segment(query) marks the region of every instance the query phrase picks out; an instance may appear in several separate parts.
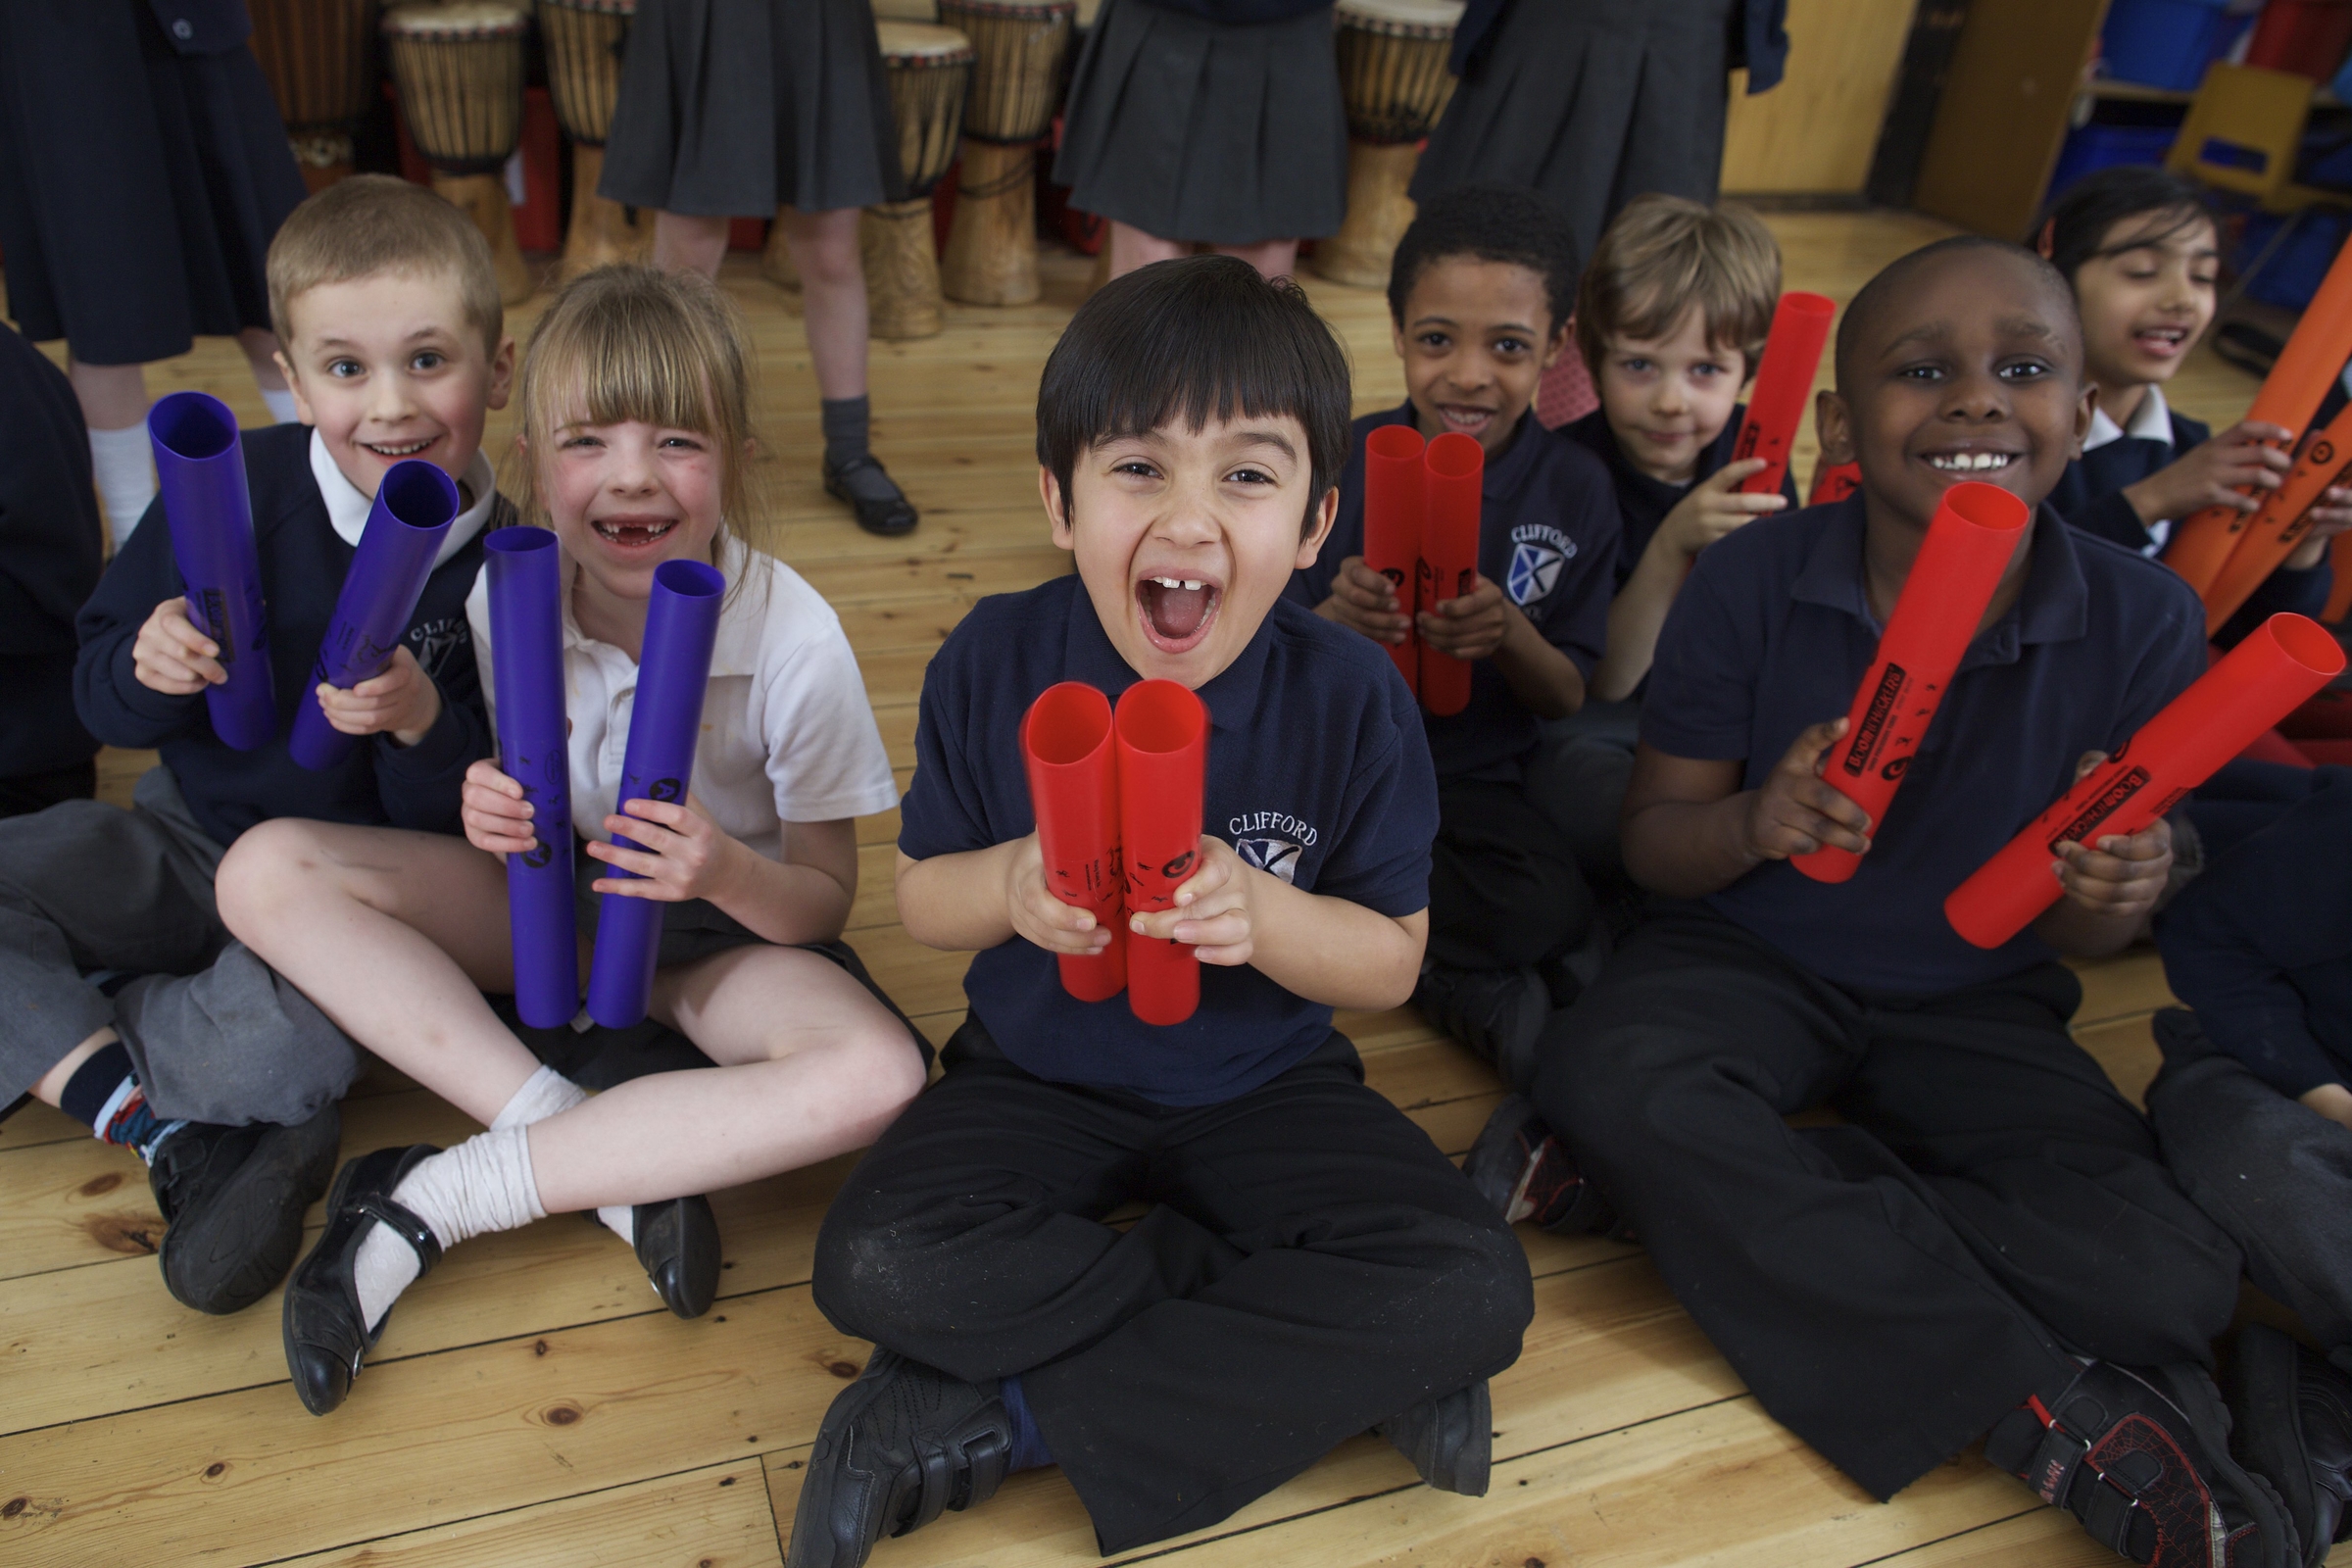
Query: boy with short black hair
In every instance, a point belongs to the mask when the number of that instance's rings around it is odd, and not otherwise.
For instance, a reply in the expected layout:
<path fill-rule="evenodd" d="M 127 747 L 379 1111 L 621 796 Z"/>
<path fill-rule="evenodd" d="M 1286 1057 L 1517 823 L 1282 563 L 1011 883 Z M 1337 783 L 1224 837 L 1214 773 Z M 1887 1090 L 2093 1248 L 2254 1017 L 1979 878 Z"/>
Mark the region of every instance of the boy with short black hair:
<path fill-rule="evenodd" d="M 348 1041 L 319 1011 L 225 932 L 211 886 L 225 848 L 247 828 L 277 815 L 456 831 L 464 769 L 490 749 L 464 604 L 482 560 L 481 532 L 512 518 L 480 448 L 486 415 L 506 399 L 512 360 L 486 243 L 464 216 L 428 191 L 386 176 L 354 176 L 311 198 L 277 231 L 268 271 L 281 358 L 304 421 L 244 432 L 242 443 L 265 598 L 279 733 L 258 751 L 234 752 L 212 732 L 204 692 L 225 678 L 218 647 L 191 622 L 159 502 L 112 564 L 80 616 L 74 694 L 82 720 L 103 742 L 161 752 L 128 811 L 80 800 L 0 823 L 0 1002 L 16 1021 L 0 1045 L 0 1103 L 28 1091 L 141 1154 L 167 1223 L 159 1261 L 172 1295 L 202 1311 L 231 1312 L 268 1294 L 294 1260 L 305 1207 L 324 1191 L 340 1139 L 335 1103 L 358 1068 Z M 294 763 L 284 744 L 382 475 L 410 457 L 433 462 L 460 482 L 463 505 L 389 670 L 347 691 L 318 687 L 324 713 L 343 733 L 370 737 L 337 767 L 315 771 Z"/>
<path fill-rule="evenodd" d="M 926 671 L 914 781 L 904 803 L 897 897 L 908 933 L 931 947 L 978 951 L 964 981 L 971 1013 L 943 1052 L 944 1073 L 870 1150 L 834 1203 L 818 1239 L 812 1290 L 832 1323 L 880 1347 L 821 1424 L 794 1520 L 793 1568 L 858 1568 L 877 1539 L 987 1499 L 1009 1470 L 1059 1461 L 1110 1553 L 1221 1520 L 1348 1437 L 1379 1425 L 1432 1485 L 1476 1495 L 1488 1484 L 1490 1377 L 1515 1359 L 1533 1297 L 1517 1243 L 1418 1127 L 1372 1090 L 1331 1011 L 1402 1003 L 1421 955 L 1436 795 L 1420 722 L 1386 653 L 1281 598 L 1330 527 L 1345 446 L 1348 375 L 1338 344 L 1298 291 L 1228 257 L 1160 262 L 1110 282 L 1082 307 L 1047 363 L 1039 398 L 1040 485 L 1056 543 L 1076 555 L 1077 574 L 978 604 Z M 1023 713 L 1049 685 L 1083 680 L 1116 697 L 1142 677 L 1197 690 L 1211 718 L 1200 865 L 1166 912 L 1129 916 L 1133 931 L 1194 945 L 1202 964 L 1198 1011 L 1175 1027 L 1140 1023 L 1123 998 L 1081 1004 L 1060 987 L 1055 954 L 1097 952 L 1110 936 L 1047 891 L 1018 747 Z M 1130 1199 L 1156 1205 L 1125 1231 L 1103 1221 Z M 1256 825 L 1276 812 L 1291 829 L 1279 846 Z"/>
<path fill-rule="evenodd" d="M 1422 715 L 1440 783 L 1440 823 L 1431 877 L 1429 956 L 1414 999 L 1428 1017 L 1523 1084 L 1529 1047 L 1544 1015 L 1574 993 L 1566 957 L 1587 933 L 1593 906 L 1554 804 L 1529 784 L 1544 722 L 1577 712 L 1603 649 L 1619 523 L 1605 468 L 1589 453 L 1529 415 L 1544 369 L 1565 351 L 1577 255 L 1565 215 L 1534 191 L 1471 185 L 1436 198 L 1421 209 L 1395 253 L 1389 289 L 1395 348 L 1403 363 L 1408 397 L 1399 407 L 1355 420 L 1337 520 L 1318 557 L 1298 574 L 1292 596 L 1320 614 L 1387 646 L 1416 630 L 1427 648 L 1474 662 L 1469 705 L 1457 714 Z M 1430 438 L 1452 430 L 1476 436 L 1485 450 L 1478 578 L 1473 591 L 1404 616 L 1394 586 L 1362 561 L 1366 442 L 1374 428 L 1408 423 Z"/>
<path fill-rule="evenodd" d="M 2089 423 L 2081 330 L 2062 277 L 2022 248 L 1964 235 L 1917 251 L 1880 273 L 1846 312 L 1824 426 L 1858 455 L 1862 490 L 1845 501 L 1749 524 L 1702 554 L 1660 637 L 1624 825 L 1627 867 L 1661 900 L 1580 1002 L 1546 1028 L 1534 1099 L 1498 1110 L 1472 1155 L 1473 1180 L 1518 1217 L 1630 1225 L 1684 1304 L 1772 1413 L 1878 1497 L 1888 1497 L 1984 1436 L 1986 1455 L 2136 1561 L 2239 1568 L 2293 1561 L 2295 1534 L 2271 1491 L 2230 1456 L 2230 1419 L 2206 1368 L 2237 1301 L 2238 1252 L 2168 1177 L 2147 1125 L 2066 1031 L 2082 988 L 2057 957 L 2116 953 L 2143 929 L 2171 864 L 2167 826 L 2057 848 L 2061 901 L 2000 949 L 1972 948 L 1943 919 L 1942 900 L 2100 756 L 2114 751 L 2205 669 L 2201 606 L 2171 572 L 2037 512 L 1882 824 L 1818 776 L 1945 489 L 1965 473 L 2041 506 Z M 1850 881 L 1820 884 L 1786 861 L 1827 844 L 1863 856 Z M 1787 1115 L 1825 1102 L 1842 1123 L 1790 1128 Z"/>

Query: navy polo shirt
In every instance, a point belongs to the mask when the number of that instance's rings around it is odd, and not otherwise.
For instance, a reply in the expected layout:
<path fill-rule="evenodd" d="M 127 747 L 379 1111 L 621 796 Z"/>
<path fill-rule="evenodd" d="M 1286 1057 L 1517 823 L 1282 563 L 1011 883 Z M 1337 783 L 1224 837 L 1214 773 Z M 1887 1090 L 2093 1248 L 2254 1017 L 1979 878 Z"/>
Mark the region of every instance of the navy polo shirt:
<path fill-rule="evenodd" d="M 1601 408 L 1560 427 L 1561 433 L 1600 457 L 1611 478 L 1620 510 L 1621 527 L 1614 581 L 1619 589 L 1629 579 L 1665 517 L 1697 484 L 1712 476 L 1732 461 L 1745 414 L 1745 404 L 1736 406 L 1718 437 L 1700 454 L 1690 481 L 1679 484 L 1660 480 L 1635 466 L 1625 455 Z M 1785 470 L 1781 490 L 1791 510 L 1798 504 L 1792 468 Z"/>
<path fill-rule="evenodd" d="M 1425 908 L 1438 804 L 1427 747 L 1409 690 L 1379 644 L 1279 599 L 1235 662 L 1199 690 L 1211 717 L 1203 825 L 1247 860 L 1297 886 L 1399 917 Z M 902 806 L 901 852 L 915 859 L 990 847 L 1027 835 L 1035 826 L 1017 736 L 1021 718 L 1040 692 L 1062 680 L 1084 681 L 1115 698 L 1139 678 L 1111 645 L 1077 575 L 1063 575 L 1027 592 L 982 599 L 935 655 L 925 674 L 917 736 L 918 768 Z M 1054 955 L 1018 937 L 975 956 L 964 980 L 971 1011 L 1010 1060 L 1048 1081 L 1119 1089 L 1176 1107 L 1223 1102 L 1272 1080 L 1330 1038 L 1332 1008 L 1292 995 L 1252 966 L 1201 965 L 1200 1008 L 1185 1024 L 1157 1028 L 1134 1018 L 1124 995 L 1092 1004 L 1063 991 Z"/>
<path fill-rule="evenodd" d="M 1483 470 L 1479 569 L 1526 614 L 1546 641 L 1566 654 L 1588 680 L 1605 649 L 1608 609 L 1615 585 L 1617 508 L 1606 470 L 1590 453 L 1543 426 L 1530 413 L 1509 446 Z M 1459 714 L 1425 716 L 1429 747 L 1440 776 L 1448 780 L 1494 774 L 1517 763 L 1537 743 L 1541 725 L 1489 659 L 1474 662 L 1470 702 Z M 1350 459 L 1342 475 L 1339 514 L 1315 564 L 1295 574 L 1288 595 L 1309 611 L 1329 597 L 1342 561 L 1363 553 L 1364 450 L 1371 429 L 1416 422 L 1410 402 L 1353 422 Z"/>
<path fill-rule="evenodd" d="M 2128 551 L 2071 529 L 2046 506 L 2037 514 L 2026 582 L 2015 606 L 1972 644 L 1858 872 L 1845 884 L 1818 884 L 1786 862 L 1765 862 L 1708 899 L 1711 906 L 1831 982 L 1858 992 L 1925 997 L 2000 979 L 2054 956 L 2029 933 L 1990 953 L 1971 946 L 1951 930 L 1940 908 L 1946 895 L 2072 784 L 2076 760 L 2088 750 L 2112 752 L 2206 669 L 2201 604 L 2176 574 Z M 1864 500 L 1860 497 L 1757 520 L 1704 551 L 1665 621 L 1642 711 L 1642 739 L 1675 758 L 1744 761 L 1742 788 L 1758 788 L 1806 726 L 1844 714 L 1875 654 L 1881 628 L 1868 608 L 1864 576 Z"/>

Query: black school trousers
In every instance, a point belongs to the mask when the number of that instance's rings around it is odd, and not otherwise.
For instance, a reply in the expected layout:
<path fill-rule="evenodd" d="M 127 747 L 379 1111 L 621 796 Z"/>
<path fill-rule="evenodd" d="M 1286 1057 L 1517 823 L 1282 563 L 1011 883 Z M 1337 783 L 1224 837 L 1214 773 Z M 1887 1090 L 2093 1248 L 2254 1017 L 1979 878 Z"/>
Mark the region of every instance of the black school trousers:
<path fill-rule="evenodd" d="M 2066 1350 L 2132 1365 L 2205 1361 L 2236 1305 L 2239 1252 L 2168 1176 L 2147 1124 L 2066 1031 L 2081 986 L 2063 965 L 2045 964 L 1996 983 L 1930 999 L 1864 998 L 1830 984 L 1703 906 L 1659 906 L 1580 1000 L 1546 1026 L 1534 1098 L 1631 1225 L 1681 1301 L 1772 1415 L 1882 1499 L 1958 1452 L 2031 1394 L 2056 1391 L 2073 1371 Z M 1787 1115 L 1826 1103 L 1844 1125 L 1789 1127 Z"/>
<path fill-rule="evenodd" d="M 1497 1373 L 1516 1359 L 1533 1305 L 1529 1269 L 1517 1239 L 1416 1125 L 1365 1085 L 1354 1048 L 1337 1032 L 1308 1058 L 1260 1088 L 1213 1106 L 1171 1109 L 1123 1093 L 1044 1082 L 1006 1060 L 977 1022 L 967 1020 L 943 1051 L 944 1072 L 865 1154 L 830 1209 L 816 1245 L 813 1297 L 834 1326 L 976 1384 L 1016 1375 L 1041 1433 L 1092 1516 L 1105 1555 L 1216 1522 L 1307 1467 L 1335 1445 L 1416 1403 Z M 1151 1207 L 1124 1230 L 1103 1219 L 1138 1200 Z"/>
<path fill-rule="evenodd" d="M 1440 826 L 1431 852 L 1429 958 L 1468 969 L 1513 969 L 1536 964 L 1569 950 L 1586 938 L 1595 904 L 1566 837 L 1531 796 L 1523 780 L 1456 779 L 1440 783 Z"/>

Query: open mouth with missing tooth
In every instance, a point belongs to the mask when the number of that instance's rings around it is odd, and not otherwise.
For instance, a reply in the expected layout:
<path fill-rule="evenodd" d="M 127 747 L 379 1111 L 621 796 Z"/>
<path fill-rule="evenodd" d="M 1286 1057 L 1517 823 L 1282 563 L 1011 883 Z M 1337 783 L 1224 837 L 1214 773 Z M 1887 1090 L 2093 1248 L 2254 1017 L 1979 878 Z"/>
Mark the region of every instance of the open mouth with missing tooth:
<path fill-rule="evenodd" d="M 591 519 L 591 526 L 600 538 L 624 550 L 640 550 L 654 547 L 675 529 L 679 521 L 676 517 L 619 515 Z"/>
<path fill-rule="evenodd" d="M 1220 585 L 1205 579 L 1154 575 L 1139 579 L 1135 589 L 1140 617 L 1147 638 L 1163 653 L 1182 654 L 1199 645 L 1214 620 L 1223 596 Z"/>

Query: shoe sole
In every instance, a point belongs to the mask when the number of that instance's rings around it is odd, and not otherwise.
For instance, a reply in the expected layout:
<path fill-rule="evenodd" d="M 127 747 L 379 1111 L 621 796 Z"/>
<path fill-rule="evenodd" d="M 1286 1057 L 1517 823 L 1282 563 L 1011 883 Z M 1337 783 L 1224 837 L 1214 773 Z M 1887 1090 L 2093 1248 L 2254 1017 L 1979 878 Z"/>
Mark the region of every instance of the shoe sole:
<path fill-rule="evenodd" d="M 1484 1496 L 1490 1488 L 1492 1456 L 1492 1409 L 1490 1386 L 1482 1380 L 1472 1388 L 1472 1397 L 1464 1424 L 1469 1428 L 1450 1447 L 1454 1457 L 1453 1465 L 1435 1465 L 1426 1483 L 1435 1489 L 1468 1496 Z"/>
<path fill-rule="evenodd" d="M 831 1533 L 836 1451 L 844 1446 L 846 1434 L 883 1393 L 901 1358 L 877 1347 L 860 1376 L 835 1399 L 823 1417 L 811 1449 L 798 1501 L 785 1568 L 861 1568 L 886 1530 L 888 1520 L 869 1521 L 873 1533 L 860 1544 L 845 1544 Z"/>
<path fill-rule="evenodd" d="M 1531 1123 L 1541 1123 L 1541 1113 L 1530 1100 L 1512 1095 L 1500 1103 L 1482 1128 L 1462 1167 L 1464 1175 L 1496 1213 L 1508 1217 L 1525 1177 L 1527 1161 L 1520 1152 L 1521 1131 Z"/>
<path fill-rule="evenodd" d="M 2229 1487 L 2256 1527 L 2263 1550 L 2258 1562 L 2237 1562 L 2225 1551 L 2220 1560 L 2230 1562 L 2230 1568 L 2300 1568 L 2302 1558 L 2299 1539 L 2280 1494 L 2265 1477 L 2238 1464 L 2229 1443 L 2232 1422 L 2229 1409 L 2211 1379 L 2200 1374 L 2188 1375 L 2172 1366 L 2137 1371 L 2189 1418 L 2205 1465 L 2209 1467 L 2208 1487 L 2217 1479 Z"/>
<path fill-rule="evenodd" d="M 286 1277 L 301 1250 L 303 1213 L 327 1188 L 340 1146 L 339 1115 L 332 1104 L 306 1124 L 274 1127 L 258 1141 L 248 1159 L 198 1215 L 183 1215 L 166 1230 L 158 1260 L 168 1291 L 186 1306 L 217 1316 L 241 1310 L 265 1297 Z M 262 1212 L 270 1217 L 258 1238 L 252 1218 Z"/>
<path fill-rule="evenodd" d="M 874 536 L 888 538 L 903 537 L 915 531 L 919 525 L 919 512 L 902 526 L 892 527 L 879 527 L 869 524 L 858 510 L 859 502 L 846 487 L 837 487 L 828 480 L 824 486 L 826 495 L 851 507 L 854 520 L 860 529 Z"/>
<path fill-rule="evenodd" d="M 2318 1513 L 2300 1426 L 2298 1347 L 2288 1335 L 2261 1324 L 2249 1324 L 2239 1337 L 2230 1397 L 2235 1454 L 2252 1474 L 2270 1485 L 2279 1497 L 2303 1546 L 2301 1561 L 2309 1568 L 2325 1562 L 2332 1543 L 2312 1543 L 2303 1535 Z"/>

